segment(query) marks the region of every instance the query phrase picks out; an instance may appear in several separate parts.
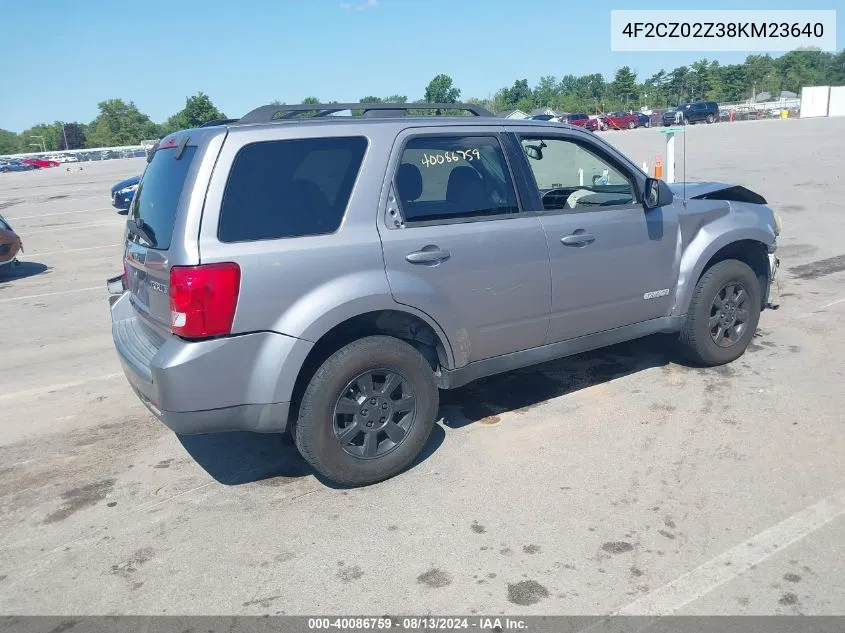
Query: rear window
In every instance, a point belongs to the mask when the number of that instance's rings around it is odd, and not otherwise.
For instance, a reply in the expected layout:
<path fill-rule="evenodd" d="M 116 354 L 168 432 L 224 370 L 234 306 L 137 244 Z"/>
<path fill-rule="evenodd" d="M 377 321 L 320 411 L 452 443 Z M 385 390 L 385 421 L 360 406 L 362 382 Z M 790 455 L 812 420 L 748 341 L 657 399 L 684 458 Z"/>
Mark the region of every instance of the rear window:
<path fill-rule="evenodd" d="M 176 149 L 160 149 L 155 152 L 151 161 L 146 169 L 135 194 L 131 214 L 132 219 L 142 219 L 147 231 L 154 237 L 155 243 L 151 247 L 161 250 L 166 250 L 170 247 L 178 202 L 189 170 L 197 150 L 196 146 L 186 146 L 179 160 L 175 159 Z"/>
<path fill-rule="evenodd" d="M 333 137 L 260 142 L 247 145 L 238 152 L 229 175 L 223 199 L 218 226 L 218 239 L 223 242 L 238 242 L 307 236 L 334 233 L 341 224 L 367 147 L 367 140 L 362 137 Z"/>

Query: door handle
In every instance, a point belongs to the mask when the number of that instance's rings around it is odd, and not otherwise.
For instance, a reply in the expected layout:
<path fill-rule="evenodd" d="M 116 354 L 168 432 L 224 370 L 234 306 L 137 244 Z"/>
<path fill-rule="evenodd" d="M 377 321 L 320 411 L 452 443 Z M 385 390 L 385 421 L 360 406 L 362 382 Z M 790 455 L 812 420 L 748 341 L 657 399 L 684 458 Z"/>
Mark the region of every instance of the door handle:
<path fill-rule="evenodd" d="M 561 243 L 568 246 L 585 246 L 595 242 L 595 236 L 582 232 L 576 232 L 561 238 Z"/>
<path fill-rule="evenodd" d="M 404 258 L 411 263 L 429 263 L 436 262 L 448 259 L 451 255 L 449 251 L 437 249 L 438 250 L 423 250 L 410 253 Z"/>

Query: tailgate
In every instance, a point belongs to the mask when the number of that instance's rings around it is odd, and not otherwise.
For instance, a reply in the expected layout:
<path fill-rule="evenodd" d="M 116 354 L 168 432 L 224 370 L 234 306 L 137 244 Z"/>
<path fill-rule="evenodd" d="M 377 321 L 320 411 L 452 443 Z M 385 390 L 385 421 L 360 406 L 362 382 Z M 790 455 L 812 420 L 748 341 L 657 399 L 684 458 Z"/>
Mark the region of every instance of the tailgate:
<path fill-rule="evenodd" d="M 170 334 L 169 276 L 172 263 L 170 259 L 171 244 L 180 206 L 189 196 L 193 185 L 194 163 L 197 153 L 197 146 L 189 144 L 188 138 L 177 134 L 163 140 L 156 150 L 140 181 L 128 214 L 125 240 L 124 263 L 126 288 L 130 294 L 132 306 L 145 325 L 161 335 Z M 174 245 L 173 251 L 178 251 L 178 245 Z"/>

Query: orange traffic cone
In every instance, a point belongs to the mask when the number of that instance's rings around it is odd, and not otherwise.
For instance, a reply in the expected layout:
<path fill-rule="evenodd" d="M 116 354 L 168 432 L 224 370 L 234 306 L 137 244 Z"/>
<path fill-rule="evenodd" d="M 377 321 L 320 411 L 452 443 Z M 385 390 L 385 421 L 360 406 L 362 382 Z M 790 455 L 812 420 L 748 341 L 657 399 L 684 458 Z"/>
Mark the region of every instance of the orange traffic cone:
<path fill-rule="evenodd" d="M 663 175 L 663 159 L 662 155 L 657 155 L 654 167 L 654 177 L 657 179 L 662 179 Z"/>

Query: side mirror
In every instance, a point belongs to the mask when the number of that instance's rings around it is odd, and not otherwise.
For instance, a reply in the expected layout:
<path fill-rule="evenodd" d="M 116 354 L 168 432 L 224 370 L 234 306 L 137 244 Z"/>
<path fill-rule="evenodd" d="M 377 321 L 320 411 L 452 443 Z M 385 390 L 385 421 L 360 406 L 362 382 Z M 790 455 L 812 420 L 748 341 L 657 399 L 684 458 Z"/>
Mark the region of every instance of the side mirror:
<path fill-rule="evenodd" d="M 526 154 L 529 158 L 537 160 L 542 160 L 543 154 L 541 146 L 535 145 L 527 145 L 523 147 Z"/>
<path fill-rule="evenodd" d="M 672 203 L 674 196 L 671 190 L 665 182 L 659 179 L 651 178 L 646 178 L 645 185 L 645 191 L 643 205 L 646 210 L 650 210 L 656 208 L 666 206 Z"/>

